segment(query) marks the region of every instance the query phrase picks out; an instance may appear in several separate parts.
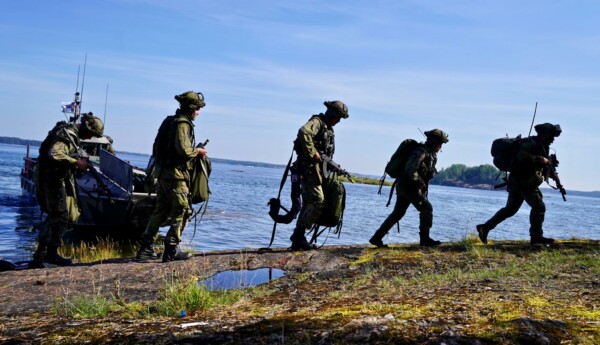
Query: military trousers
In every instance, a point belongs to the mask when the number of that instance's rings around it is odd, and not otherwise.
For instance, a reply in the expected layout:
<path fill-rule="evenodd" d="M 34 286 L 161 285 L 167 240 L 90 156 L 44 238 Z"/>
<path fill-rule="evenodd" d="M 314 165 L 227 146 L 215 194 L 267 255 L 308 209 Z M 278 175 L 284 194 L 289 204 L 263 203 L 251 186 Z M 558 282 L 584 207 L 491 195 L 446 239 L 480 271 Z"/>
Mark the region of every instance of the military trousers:
<path fill-rule="evenodd" d="M 305 181 L 304 179 L 301 186 L 302 190 L 302 206 L 296 225 L 297 228 L 304 229 L 306 230 L 311 228 L 314 223 L 318 220 L 322 213 L 324 208 L 324 194 L 322 186 L 318 181 Z"/>
<path fill-rule="evenodd" d="M 483 224 L 483 228 L 486 230 L 494 229 L 498 224 L 517 213 L 524 201 L 531 207 L 530 216 L 530 236 L 541 236 L 543 232 L 542 226 L 544 221 L 546 208 L 544 203 L 542 194 L 539 188 L 527 189 L 520 188 L 516 183 L 509 183 L 508 188 L 508 197 L 506 206 L 502 208 L 491 218 L 487 222 Z"/>
<path fill-rule="evenodd" d="M 392 212 L 384 221 L 376 232 L 376 235 L 381 238 L 387 234 L 394 224 L 400 221 L 406 213 L 408 207 L 412 204 L 419 213 L 420 225 L 419 227 L 420 231 L 428 234 L 431 227 L 432 227 L 433 215 L 433 208 L 427 197 L 417 189 L 409 189 L 407 190 L 401 187 L 399 183 L 396 183 L 396 202 Z"/>
<path fill-rule="evenodd" d="M 165 237 L 165 241 L 170 244 L 176 245 L 181 242 L 181 235 L 187 224 L 188 219 L 191 215 L 190 196 L 189 187 L 187 182 L 183 180 L 159 179 L 155 211 L 151 216 L 143 235 L 143 239 L 149 242 L 154 242 L 158 235 L 160 226 L 169 226 L 169 229 Z"/>
<path fill-rule="evenodd" d="M 42 248 L 46 246 L 54 246 L 59 247 L 62 242 L 62 236 L 68 227 L 69 219 L 69 209 L 67 192 L 64 181 L 60 179 L 48 181 L 40 181 L 37 187 L 38 189 L 37 196 L 44 212 L 48 213 L 48 220 L 47 225 L 40 232 L 38 236 L 38 246 Z M 71 207 L 77 207 L 75 199 L 71 195 L 70 200 L 75 203 Z M 78 217 L 78 209 L 77 214 Z"/>

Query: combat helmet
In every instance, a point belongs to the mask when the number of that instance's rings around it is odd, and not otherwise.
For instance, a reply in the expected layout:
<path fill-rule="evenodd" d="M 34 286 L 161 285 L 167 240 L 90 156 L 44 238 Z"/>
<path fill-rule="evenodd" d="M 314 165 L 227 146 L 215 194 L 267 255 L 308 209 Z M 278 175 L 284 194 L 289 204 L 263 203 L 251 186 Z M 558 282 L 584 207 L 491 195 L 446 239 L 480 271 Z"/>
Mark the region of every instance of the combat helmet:
<path fill-rule="evenodd" d="M 349 117 L 348 108 L 344 103 L 338 100 L 334 100 L 336 101 L 325 101 L 324 104 L 327 108 L 327 110 L 325 114 L 329 116 L 338 116 L 345 119 Z"/>
<path fill-rule="evenodd" d="M 194 111 L 198 110 L 205 106 L 204 97 L 202 93 L 193 91 L 187 91 L 179 95 L 173 97 L 179 102 L 182 109 L 188 109 Z"/>
<path fill-rule="evenodd" d="M 424 133 L 426 137 L 428 142 L 431 142 L 435 144 L 443 144 L 448 143 L 448 135 L 444 132 L 441 130 L 436 128 L 436 129 L 431 130 Z"/>
<path fill-rule="evenodd" d="M 104 125 L 101 119 L 92 114 L 94 113 L 90 112 L 82 114 L 81 120 L 82 130 L 90 133 L 96 137 L 102 137 L 103 133 Z"/>
<path fill-rule="evenodd" d="M 562 130 L 559 124 L 554 125 L 550 123 L 542 123 L 544 124 L 539 124 L 534 127 L 535 130 L 538 135 L 542 134 L 545 135 L 549 135 L 553 137 L 559 137 L 562 132 Z"/>

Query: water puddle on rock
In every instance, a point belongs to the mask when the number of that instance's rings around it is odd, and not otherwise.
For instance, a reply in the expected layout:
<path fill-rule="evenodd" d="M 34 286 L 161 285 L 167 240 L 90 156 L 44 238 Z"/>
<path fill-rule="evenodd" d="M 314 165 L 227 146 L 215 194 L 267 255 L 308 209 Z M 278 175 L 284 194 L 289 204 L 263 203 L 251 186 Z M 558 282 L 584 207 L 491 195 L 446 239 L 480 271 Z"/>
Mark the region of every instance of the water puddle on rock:
<path fill-rule="evenodd" d="M 286 272 L 280 269 L 268 268 L 259 268 L 261 269 L 249 270 L 230 270 L 217 273 L 211 277 L 199 282 L 199 284 L 203 284 L 210 290 L 223 290 L 245 288 L 253 287 L 262 284 L 267 283 L 274 279 L 284 277 Z"/>

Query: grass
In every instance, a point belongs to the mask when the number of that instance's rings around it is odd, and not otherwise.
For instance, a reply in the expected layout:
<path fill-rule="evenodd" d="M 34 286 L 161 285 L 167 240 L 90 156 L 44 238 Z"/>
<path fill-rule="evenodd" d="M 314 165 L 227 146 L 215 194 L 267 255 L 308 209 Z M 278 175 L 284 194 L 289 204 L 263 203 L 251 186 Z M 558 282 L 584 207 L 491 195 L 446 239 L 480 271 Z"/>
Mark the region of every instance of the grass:
<path fill-rule="evenodd" d="M 140 246 L 134 243 L 120 243 L 115 241 L 110 238 L 96 238 L 96 240 L 92 242 L 87 242 L 83 241 L 76 244 L 70 243 L 63 243 L 59 249 L 59 254 L 65 257 L 72 258 L 74 262 L 85 263 L 95 262 L 108 259 L 130 257 L 135 255 L 139 247 Z"/>

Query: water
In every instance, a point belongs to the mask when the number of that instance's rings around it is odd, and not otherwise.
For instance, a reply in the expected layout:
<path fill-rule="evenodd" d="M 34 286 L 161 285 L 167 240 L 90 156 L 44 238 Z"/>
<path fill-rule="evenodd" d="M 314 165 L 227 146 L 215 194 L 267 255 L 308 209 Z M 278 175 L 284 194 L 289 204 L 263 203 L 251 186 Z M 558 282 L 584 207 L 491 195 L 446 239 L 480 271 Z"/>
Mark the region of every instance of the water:
<path fill-rule="evenodd" d="M 231 270 L 219 272 L 211 277 L 206 279 L 200 283 L 207 287 L 210 290 L 226 290 L 231 289 L 246 288 L 255 286 L 269 282 L 274 279 L 284 277 L 286 272 L 280 269 L 268 268 L 258 268 L 260 269 L 248 270 Z"/>
<path fill-rule="evenodd" d="M 272 196 L 276 198 L 283 169 L 214 163 L 210 183 L 212 194 L 206 215 L 197 228 L 195 236 L 193 223 L 189 225 L 183 236 L 183 245 L 196 251 L 254 249 L 267 246 L 269 242 L 273 223 L 268 214 L 267 202 Z M 30 259 L 38 232 L 29 230 L 39 219 L 39 212 L 35 200 L 21 195 L 19 175 L 26 149 L 22 146 L 0 144 L 0 256 L 8 260 L 17 261 Z M 441 241 L 459 241 L 469 233 L 475 233 L 475 225 L 486 220 L 505 204 L 507 193 L 438 186 L 431 186 L 429 194 L 434 210 L 434 223 L 430 236 Z M 558 191 L 544 191 L 547 210 L 545 224 L 545 235 L 559 239 L 582 238 L 600 240 L 600 198 L 567 195 L 568 201 L 564 203 Z M 341 237 L 331 236 L 327 239 L 327 244 L 365 244 L 392 209 L 393 204 L 385 208 L 389 187 L 384 188 L 382 195 L 377 195 L 377 185 L 345 184 L 347 191 L 347 203 Z M 488 237 L 492 240 L 529 240 L 529 207 L 525 203 L 517 214 L 498 226 Z M 418 241 L 418 212 L 411 207 L 400 224 L 401 231 L 397 234 L 395 226 L 383 241 L 394 243 L 412 243 Z M 287 225 L 279 224 L 273 247 L 288 247 L 294 223 Z M 137 166 L 145 167 L 148 156 L 122 154 L 118 156 Z M 289 180 L 282 194 L 283 206 L 289 206 Z M 321 243 L 326 237 L 326 231 L 319 239 Z M 33 155 L 37 155 L 37 148 L 32 150 Z"/>

